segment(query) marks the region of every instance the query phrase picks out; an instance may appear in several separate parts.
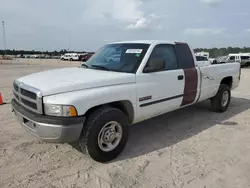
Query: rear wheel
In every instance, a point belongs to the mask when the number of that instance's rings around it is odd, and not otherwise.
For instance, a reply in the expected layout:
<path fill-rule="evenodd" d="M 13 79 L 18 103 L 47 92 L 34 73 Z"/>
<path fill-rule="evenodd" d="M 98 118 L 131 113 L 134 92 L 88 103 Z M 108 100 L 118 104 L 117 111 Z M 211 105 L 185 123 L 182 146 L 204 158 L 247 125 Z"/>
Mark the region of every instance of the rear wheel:
<path fill-rule="evenodd" d="M 222 84 L 221 84 L 217 93 L 215 97 L 211 98 L 210 103 L 211 101 L 212 110 L 216 112 L 225 112 L 227 110 L 231 100 L 231 91 L 228 85 Z"/>
<path fill-rule="evenodd" d="M 128 138 L 128 127 L 129 123 L 128 118 L 123 112 L 118 109 L 110 107 L 103 107 L 96 110 L 88 117 L 84 127 L 83 131 L 79 140 L 79 145 L 83 153 L 87 154 L 96 161 L 101 162 L 106 162 L 112 160 L 118 156 L 123 150 L 127 142 Z"/>

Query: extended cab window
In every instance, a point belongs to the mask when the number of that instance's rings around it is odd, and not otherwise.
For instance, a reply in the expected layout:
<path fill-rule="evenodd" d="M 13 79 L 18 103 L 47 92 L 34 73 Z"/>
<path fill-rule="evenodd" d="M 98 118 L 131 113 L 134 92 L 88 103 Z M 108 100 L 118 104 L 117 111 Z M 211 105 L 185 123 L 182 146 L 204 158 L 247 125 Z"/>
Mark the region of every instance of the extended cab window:
<path fill-rule="evenodd" d="M 161 44 L 159 45 L 157 45 L 153 50 L 149 59 L 149 62 L 152 59 L 159 59 L 164 60 L 165 64 L 165 70 L 174 70 L 178 68 L 178 66 L 175 51 L 173 45 Z M 146 67 L 148 66 L 147 64 Z"/>
<path fill-rule="evenodd" d="M 194 68 L 194 61 L 193 56 L 188 45 L 184 43 L 176 43 L 175 48 L 176 53 L 178 62 L 179 68 L 183 69 Z"/>

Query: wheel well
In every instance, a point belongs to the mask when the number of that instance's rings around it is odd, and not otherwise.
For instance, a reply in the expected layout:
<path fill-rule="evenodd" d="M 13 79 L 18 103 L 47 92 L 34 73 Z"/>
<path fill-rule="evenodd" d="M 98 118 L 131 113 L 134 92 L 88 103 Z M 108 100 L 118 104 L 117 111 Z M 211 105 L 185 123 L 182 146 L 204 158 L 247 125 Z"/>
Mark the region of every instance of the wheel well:
<path fill-rule="evenodd" d="M 230 77 L 226 77 L 222 79 L 221 84 L 223 84 L 227 85 L 231 88 L 232 87 L 233 79 L 231 76 Z"/>
<path fill-rule="evenodd" d="M 132 123 L 134 119 L 134 110 L 133 106 L 131 102 L 127 100 L 123 100 L 125 101 L 117 101 L 113 102 L 100 105 L 93 107 L 90 109 L 85 113 L 86 115 L 87 116 L 97 109 L 98 108 L 105 106 L 110 106 L 118 109 L 125 113 L 128 117 L 129 118 L 129 122 Z"/>

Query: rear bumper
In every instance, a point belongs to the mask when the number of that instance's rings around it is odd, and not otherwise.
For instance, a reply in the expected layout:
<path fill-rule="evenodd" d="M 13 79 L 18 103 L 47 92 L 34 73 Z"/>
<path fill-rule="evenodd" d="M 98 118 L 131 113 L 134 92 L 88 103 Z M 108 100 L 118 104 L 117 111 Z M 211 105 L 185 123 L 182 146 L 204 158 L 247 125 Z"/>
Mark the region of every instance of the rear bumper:
<path fill-rule="evenodd" d="M 68 143 L 73 142 L 79 139 L 83 126 L 85 119 L 85 117 L 74 117 L 70 118 L 66 117 L 55 117 L 43 115 L 40 115 L 29 111 L 17 103 L 15 99 L 14 98 L 11 102 L 13 111 L 16 115 L 17 119 L 24 129 L 28 132 L 42 140 L 47 142 L 64 143 Z"/>

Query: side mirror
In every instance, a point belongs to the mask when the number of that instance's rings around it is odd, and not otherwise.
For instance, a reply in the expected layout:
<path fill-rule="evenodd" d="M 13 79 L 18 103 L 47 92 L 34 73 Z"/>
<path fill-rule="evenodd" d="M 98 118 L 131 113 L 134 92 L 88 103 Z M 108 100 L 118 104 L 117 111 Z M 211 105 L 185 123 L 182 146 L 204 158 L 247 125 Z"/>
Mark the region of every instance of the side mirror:
<path fill-rule="evenodd" d="M 162 59 L 150 59 L 148 63 L 145 68 L 144 67 L 143 73 L 147 73 L 156 72 L 163 71 L 165 68 L 165 61 Z"/>

